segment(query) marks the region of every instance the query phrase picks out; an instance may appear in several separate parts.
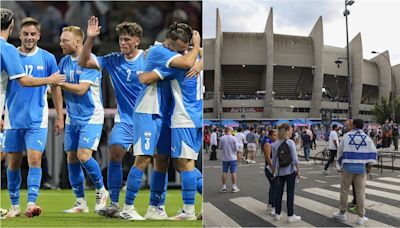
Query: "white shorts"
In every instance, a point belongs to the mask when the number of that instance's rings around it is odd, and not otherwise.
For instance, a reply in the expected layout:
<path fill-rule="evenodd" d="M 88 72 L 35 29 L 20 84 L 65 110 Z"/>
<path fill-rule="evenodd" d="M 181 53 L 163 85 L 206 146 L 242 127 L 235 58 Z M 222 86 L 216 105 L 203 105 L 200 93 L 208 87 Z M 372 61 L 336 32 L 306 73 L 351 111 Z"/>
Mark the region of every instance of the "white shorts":
<path fill-rule="evenodd" d="M 248 151 L 256 151 L 256 143 L 248 143 L 247 148 Z"/>
<path fill-rule="evenodd" d="M 238 148 L 238 152 L 243 152 L 244 145 L 242 144 L 237 144 Z"/>

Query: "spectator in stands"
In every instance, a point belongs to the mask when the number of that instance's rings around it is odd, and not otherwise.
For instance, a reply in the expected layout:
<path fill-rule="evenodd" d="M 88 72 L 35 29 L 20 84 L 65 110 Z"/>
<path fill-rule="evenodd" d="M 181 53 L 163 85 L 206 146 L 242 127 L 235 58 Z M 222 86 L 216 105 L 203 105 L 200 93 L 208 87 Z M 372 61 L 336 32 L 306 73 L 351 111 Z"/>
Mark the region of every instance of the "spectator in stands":
<path fill-rule="evenodd" d="M 26 17 L 26 13 L 22 7 L 21 6 L 19 2 L 15 1 L 2 1 L 1 3 L 1 7 L 4 8 L 11 10 L 13 13 L 14 24 L 16 25 L 20 25 L 20 23 L 22 20 L 22 19 Z M 11 34 L 8 39 L 10 41 L 8 42 L 12 42 L 14 40 L 19 39 L 19 36 L 20 26 L 14 26 L 13 32 Z"/>
<path fill-rule="evenodd" d="M 365 215 L 365 207 L 364 203 L 365 199 L 365 188 L 367 175 L 366 174 L 370 172 L 373 165 L 376 164 L 377 156 L 377 150 L 373 142 L 362 130 L 364 125 L 364 121 L 360 119 L 355 119 L 353 122 L 353 130 L 345 134 L 341 143 L 338 149 L 338 162 L 341 168 L 340 181 L 341 185 L 340 196 L 340 211 L 334 214 L 333 217 L 341 221 L 346 221 L 346 214 L 348 195 L 348 191 L 351 184 L 354 180 L 354 186 L 357 199 L 357 216 L 358 214 L 357 224 L 361 225 L 368 221 L 368 219 Z"/>
<path fill-rule="evenodd" d="M 80 27 L 83 31 L 87 31 L 87 19 L 91 17 L 92 15 L 96 15 L 99 19 L 100 23 L 102 26 L 101 33 L 104 34 L 106 29 L 107 22 L 105 17 L 110 7 L 110 3 L 106 1 L 93 0 L 95 1 L 68 1 L 68 9 L 65 15 L 65 23 L 69 25 L 74 25 Z"/>
<path fill-rule="evenodd" d="M 29 11 L 27 14 L 32 17 L 36 19 L 40 22 L 41 26 L 41 38 L 40 38 L 42 42 L 59 42 L 59 34 L 61 33 L 61 29 L 64 23 L 63 21 L 61 12 L 57 8 L 52 5 L 52 2 L 42 1 L 34 1 L 29 3 L 32 5 L 29 7 Z M 86 19 L 83 21 L 86 22 Z"/>
<path fill-rule="evenodd" d="M 174 22 L 186 22 L 188 21 L 188 17 L 186 13 L 186 12 L 181 9 L 175 9 L 172 13 L 172 14 L 167 15 L 164 25 L 164 27 L 158 34 L 156 40 L 159 41 L 163 41 L 165 38 L 165 34 L 168 32 L 169 28 L 168 30 L 169 25 L 173 23 Z"/>

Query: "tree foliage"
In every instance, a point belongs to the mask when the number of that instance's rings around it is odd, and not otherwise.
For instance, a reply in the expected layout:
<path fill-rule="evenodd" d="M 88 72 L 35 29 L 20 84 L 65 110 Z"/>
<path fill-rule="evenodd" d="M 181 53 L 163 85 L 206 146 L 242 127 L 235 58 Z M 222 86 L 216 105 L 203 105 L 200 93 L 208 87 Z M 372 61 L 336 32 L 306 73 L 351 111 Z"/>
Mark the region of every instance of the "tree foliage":
<path fill-rule="evenodd" d="M 381 103 L 379 104 L 377 103 L 371 111 L 375 118 L 377 122 L 378 123 L 383 124 L 386 119 L 391 119 L 392 113 L 392 106 L 388 98 L 384 97 L 381 98 Z M 396 101 L 395 102 L 395 121 L 396 123 L 400 123 L 400 97 L 397 97 Z"/>

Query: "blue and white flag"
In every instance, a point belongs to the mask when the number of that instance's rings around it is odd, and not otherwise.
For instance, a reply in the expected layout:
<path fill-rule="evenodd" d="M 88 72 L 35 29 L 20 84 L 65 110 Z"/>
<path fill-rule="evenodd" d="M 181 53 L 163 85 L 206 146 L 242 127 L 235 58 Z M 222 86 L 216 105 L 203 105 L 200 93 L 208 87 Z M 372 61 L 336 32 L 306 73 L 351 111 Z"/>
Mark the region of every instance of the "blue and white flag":
<path fill-rule="evenodd" d="M 365 164 L 369 163 L 372 164 L 376 164 L 377 158 L 377 150 L 373 142 L 370 137 L 365 134 L 362 130 L 352 130 L 344 135 L 339 147 L 339 156 L 338 163 L 342 165 L 345 163 L 360 164 Z"/>

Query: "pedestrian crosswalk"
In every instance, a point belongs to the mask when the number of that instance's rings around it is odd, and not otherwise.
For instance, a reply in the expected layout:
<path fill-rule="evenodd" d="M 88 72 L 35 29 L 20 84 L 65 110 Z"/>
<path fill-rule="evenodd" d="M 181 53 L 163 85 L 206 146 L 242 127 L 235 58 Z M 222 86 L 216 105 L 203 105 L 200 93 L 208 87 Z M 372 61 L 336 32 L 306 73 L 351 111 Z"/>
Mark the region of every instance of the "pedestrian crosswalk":
<path fill-rule="evenodd" d="M 282 209 L 280 222 L 275 220 L 267 211 L 267 204 L 255 198 L 248 196 L 235 197 L 227 200 L 234 206 L 226 207 L 224 212 L 216 206 L 209 202 L 204 203 L 204 212 L 205 210 L 204 223 L 204 227 L 236 227 L 245 226 L 241 219 L 237 215 L 236 210 L 240 212 L 244 210 L 252 214 L 257 217 L 259 221 L 263 221 L 266 223 L 257 226 L 299 227 L 310 227 L 327 226 L 327 222 L 331 222 L 332 226 L 341 226 L 346 225 L 355 227 L 358 215 L 347 212 L 347 221 L 343 222 L 337 221 L 332 218 L 333 213 L 338 212 L 338 208 L 340 195 L 340 184 L 333 184 L 322 187 L 307 187 L 296 191 L 295 202 L 295 214 L 302 216 L 302 221 L 293 223 L 287 223 L 286 203 L 282 203 Z M 400 225 L 400 185 L 400 178 L 388 177 L 381 177 L 371 181 L 367 180 L 365 206 L 368 215 L 373 215 L 369 219 L 363 226 L 368 227 L 394 227 Z M 351 191 L 349 191 L 349 200 L 352 200 Z M 284 193 L 283 200 L 286 201 L 286 193 Z"/>
<path fill-rule="evenodd" d="M 204 215 L 203 217 L 208 219 L 204 220 L 205 227 L 241 227 L 241 226 L 223 212 L 221 211 L 212 204 L 210 203 L 204 203 L 203 206 Z"/>
<path fill-rule="evenodd" d="M 365 207 L 368 209 L 395 217 L 400 219 L 400 207 L 397 207 L 390 205 L 367 199 L 365 199 Z M 339 200 L 340 195 L 339 191 L 333 191 L 325 189 L 319 188 L 306 188 L 308 189 L 303 189 L 303 191 L 320 196 L 336 200 L 340 201 Z"/>
<path fill-rule="evenodd" d="M 282 211 L 281 214 L 281 220 L 279 221 L 275 221 L 273 217 L 266 213 L 267 204 L 266 206 L 266 204 L 251 197 L 241 197 L 237 198 L 231 199 L 232 202 L 264 220 L 273 225 L 280 227 L 288 226 L 286 220 L 287 216 L 286 212 Z M 291 223 L 291 227 L 314 227 L 314 226 L 308 223 L 303 221 L 300 221 L 292 224 Z"/>
<path fill-rule="evenodd" d="M 366 188 L 365 191 L 366 194 L 369 194 L 385 198 L 392 200 L 395 200 L 400 201 L 400 194 L 397 194 L 389 192 L 382 191 Z M 336 185 L 332 185 L 332 187 L 339 188 L 340 188 L 340 185 L 338 184 Z M 350 188 L 351 190 L 351 187 Z"/>
<path fill-rule="evenodd" d="M 377 179 L 382 180 L 396 183 L 400 183 L 400 179 L 399 178 L 385 177 L 381 177 L 383 178 L 379 178 Z"/>

